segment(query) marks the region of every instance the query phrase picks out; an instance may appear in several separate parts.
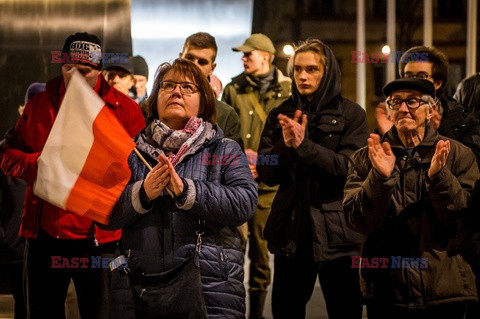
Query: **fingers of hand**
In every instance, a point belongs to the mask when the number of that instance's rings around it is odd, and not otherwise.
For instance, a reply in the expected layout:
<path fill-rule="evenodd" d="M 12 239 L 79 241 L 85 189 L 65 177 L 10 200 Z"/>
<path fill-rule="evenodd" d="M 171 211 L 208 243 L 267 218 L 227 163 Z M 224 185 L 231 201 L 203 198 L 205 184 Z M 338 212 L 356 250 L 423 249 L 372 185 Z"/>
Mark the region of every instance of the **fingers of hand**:
<path fill-rule="evenodd" d="M 300 118 L 302 115 L 302 111 L 300 110 L 296 110 L 293 117 L 293 120 L 298 123 Z"/>
<path fill-rule="evenodd" d="M 384 152 L 388 155 L 392 155 L 393 153 L 393 152 L 389 143 L 388 142 L 384 142 L 383 144 L 382 142 L 382 147 Z"/>
<path fill-rule="evenodd" d="M 448 140 L 446 140 L 445 143 L 447 150 L 447 156 L 449 154 L 450 150 L 450 141 Z"/>
<path fill-rule="evenodd" d="M 306 127 L 308 123 L 307 116 L 308 115 L 304 114 L 302 116 L 302 123 L 301 123 L 304 128 L 306 128 Z"/>

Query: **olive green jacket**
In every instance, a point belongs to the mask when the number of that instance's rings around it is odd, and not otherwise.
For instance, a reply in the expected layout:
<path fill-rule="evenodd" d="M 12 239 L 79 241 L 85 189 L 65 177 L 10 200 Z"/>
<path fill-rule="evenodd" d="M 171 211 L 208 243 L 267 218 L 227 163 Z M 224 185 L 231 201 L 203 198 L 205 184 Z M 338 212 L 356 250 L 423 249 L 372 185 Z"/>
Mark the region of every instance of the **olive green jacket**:
<path fill-rule="evenodd" d="M 263 120 L 254 107 L 252 100 L 252 94 L 255 96 L 266 115 L 274 108 L 279 105 L 290 96 L 291 83 L 291 79 L 283 75 L 280 70 L 275 67 L 273 84 L 264 94 L 260 96 L 259 89 L 255 83 L 247 76 L 243 73 L 231 79 L 233 80 L 223 89 L 222 101 L 232 106 L 240 117 L 241 131 L 241 137 L 244 143 L 244 148 L 257 151 L 260 142 L 260 138 L 264 127 L 266 118 Z"/>

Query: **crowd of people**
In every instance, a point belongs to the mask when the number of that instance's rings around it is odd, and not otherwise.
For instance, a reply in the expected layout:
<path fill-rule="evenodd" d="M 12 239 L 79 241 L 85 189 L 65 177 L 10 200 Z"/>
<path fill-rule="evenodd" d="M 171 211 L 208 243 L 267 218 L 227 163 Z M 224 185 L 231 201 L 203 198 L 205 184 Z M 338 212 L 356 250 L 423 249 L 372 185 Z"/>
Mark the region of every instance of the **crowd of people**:
<path fill-rule="evenodd" d="M 81 318 L 260 318 L 264 316 L 268 288 L 271 284 L 273 318 L 304 318 L 318 277 L 330 319 L 361 319 L 365 304 L 369 319 L 420 318 L 479 319 L 480 269 L 480 171 L 479 76 L 463 79 L 454 97 L 445 95 L 449 60 L 438 48 L 422 46 L 409 48 L 399 61 L 399 78 L 384 85 L 384 100 L 376 109 L 377 129 L 368 131 L 365 110 L 342 95 L 342 72 L 333 51 L 319 39 L 307 39 L 296 44 L 285 74 L 274 64 L 276 49 L 270 38 L 257 32 L 231 50 L 240 52 L 244 70 L 223 88 L 214 73 L 218 48 L 214 36 L 201 31 L 187 37 L 177 59 L 161 64 L 156 70 L 150 95 L 145 88 L 150 76 L 145 58 L 134 55 L 124 62 L 103 64 L 101 58 L 102 43 L 97 36 L 83 32 L 68 36 L 61 52 L 71 58 L 61 66 L 62 74 L 46 82 L 30 85 L 17 124 L 0 143 L 1 192 L 0 271 L 8 274 L 15 302 L 15 318 L 65 318 L 65 300 L 72 281 Z M 57 206 L 35 195 L 38 163 L 70 83 L 75 68 L 134 141 L 135 149 L 127 159 L 131 177 L 109 214 L 108 223 L 102 223 Z M 68 262 L 85 260 L 85 267 L 57 267 L 54 257 Z M 244 264 L 247 256 L 250 262 L 247 290 L 244 284 Z M 274 254 L 274 270 L 270 269 L 269 255 Z M 421 60 L 410 59 L 412 55 L 429 57 Z M 98 259 L 110 261 L 99 267 Z"/>

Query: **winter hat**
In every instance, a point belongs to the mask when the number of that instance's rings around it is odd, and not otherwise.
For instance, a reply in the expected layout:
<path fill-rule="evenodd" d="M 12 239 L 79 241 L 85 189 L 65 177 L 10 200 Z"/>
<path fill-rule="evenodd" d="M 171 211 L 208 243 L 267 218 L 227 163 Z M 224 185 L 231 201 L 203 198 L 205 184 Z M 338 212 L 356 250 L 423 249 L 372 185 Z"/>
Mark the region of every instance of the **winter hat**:
<path fill-rule="evenodd" d="M 129 60 L 133 66 L 133 70 L 134 70 L 133 74 L 136 75 L 140 75 L 144 76 L 148 79 L 149 72 L 147 63 L 146 63 L 145 59 L 141 56 L 137 55 L 138 56 L 133 56 L 129 58 Z"/>
<path fill-rule="evenodd" d="M 102 69 L 102 54 L 101 43 L 100 39 L 96 36 L 85 32 L 81 33 L 76 33 L 68 37 L 65 41 L 62 51 L 62 57 L 66 52 L 69 57 L 70 63 L 75 64 L 81 64 L 90 66 L 95 69 L 100 70 Z"/>

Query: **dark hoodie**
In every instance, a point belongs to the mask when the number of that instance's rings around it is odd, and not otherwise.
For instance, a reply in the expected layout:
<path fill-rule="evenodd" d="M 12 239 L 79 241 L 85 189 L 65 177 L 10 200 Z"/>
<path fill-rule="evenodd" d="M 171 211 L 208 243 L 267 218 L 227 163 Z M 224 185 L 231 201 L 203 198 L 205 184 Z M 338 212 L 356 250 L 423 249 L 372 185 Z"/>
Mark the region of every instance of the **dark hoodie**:
<path fill-rule="evenodd" d="M 361 236 L 347 228 L 342 211 L 343 188 L 346 180 L 349 158 L 358 149 L 366 145 L 368 135 L 364 110 L 358 105 L 341 97 L 341 74 L 339 66 L 330 48 L 325 45 L 325 53 L 327 67 L 319 88 L 314 94 L 313 99 L 309 101 L 299 93 L 294 82 L 292 84 L 292 96 L 269 114 L 260 142 L 259 155 L 279 156 L 277 165 L 257 165 L 257 170 L 262 180 L 268 185 L 280 185 L 279 190 L 274 200 L 269 218 L 265 230 L 265 237 L 271 252 L 289 256 L 296 254 L 313 255 L 315 261 L 323 261 L 349 255 L 358 255 L 362 240 Z M 304 140 L 297 149 L 289 148 L 284 144 L 282 130 L 277 118 L 279 113 L 292 116 L 297 108 L 307 115 L 308 129 Z"/>

